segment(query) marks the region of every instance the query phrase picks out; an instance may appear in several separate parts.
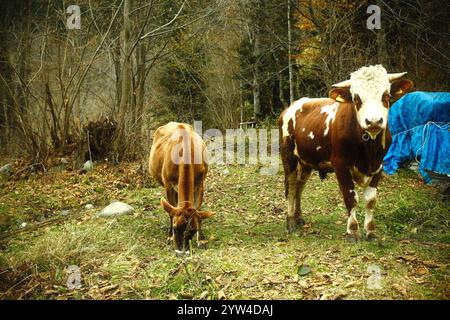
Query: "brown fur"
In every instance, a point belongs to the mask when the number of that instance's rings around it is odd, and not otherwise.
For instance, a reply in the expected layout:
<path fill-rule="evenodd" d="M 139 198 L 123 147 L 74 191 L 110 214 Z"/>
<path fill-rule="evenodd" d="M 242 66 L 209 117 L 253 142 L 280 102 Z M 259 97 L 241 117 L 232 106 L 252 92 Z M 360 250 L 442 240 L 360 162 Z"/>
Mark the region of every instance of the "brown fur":
<path fill-rule="evenodd" d="M 149 170 L 154 179 L 164 187 L 168 201 L 161 199 L 161 205 L 170 216 L 169 238 L 174 240 L 177 250 L 184 250 L 188 248 L 188 243 L 197 231 L 201 238 L 201 220 L 210 217 L 214 213 L 207 211 L 200 211 L 203 199 L 204 183 L 208 169 L 206 158 L 206 147 L 200 136 L 194 132 L 190 125 L 171 122 L 156 130 L 150 155 Z M 179 156 L 183 157 L 179 164 L 175 163 L 172 158 L 178 146 Z M 175 139 L 177 132 L 179 136 Z M 186 148 L 190 145 L 190 150 Z"/>

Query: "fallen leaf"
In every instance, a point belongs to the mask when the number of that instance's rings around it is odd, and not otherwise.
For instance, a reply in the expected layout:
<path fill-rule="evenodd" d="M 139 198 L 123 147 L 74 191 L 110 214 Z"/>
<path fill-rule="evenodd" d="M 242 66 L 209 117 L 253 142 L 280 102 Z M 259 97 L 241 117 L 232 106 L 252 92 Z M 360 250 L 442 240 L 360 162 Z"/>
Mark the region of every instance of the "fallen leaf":
<path fill-rule="evenodd" d="M 223 290 L 219 290 L 217 294 L 218 296 L 218 300 L 222 300 L 226 299 L 226 296 Z"/>
<path fill-rule="evenodd" d="M 402 295 L 406 296 L 407 294 L 406 288 L 403 286 L 399 284 L 394 284 L 393 287 L 395 289 L 401 293 Z"/>
<path fill-rule="evenodd" d="M 407 262 L 412 262 L 416 260 L 417 258 L 413 256 L 407 255 L 403 256 L 401 256 L 397 257 L 397 259 L 406 261 Z"/>
<path fill-rule="evenodd" d="M 430 268 L 438 268 L 443 266 L 444 265 L 433 261 L 428 260 L 426 261 L 421 261 L 424 265 Z"/>
<path fill-rule="evenodd" d="M 356 281 L 352 281 L 348 282 L 348 283 L 344 285 L 344 288 L 348 288 L 355 285 L 356 283 Z"/>
<path fill-rule="evenodd" d="M 109 285 L 101 288 L 98 290 L 102 293 L 105 293 L 106 292 L 114 289 L 118 287 L 118 285 L 116 284 L 112 285 Z"/>
<path fill-rule="evenodd" d="M 416 269 L 416 272 L 420 275 L 424 275 L 429 274 L 429 272 L 427 268 L 425 267 L 420 267 Z"/>
<path fill-rule="evenodd" d="M 222 284 L 222 275 L 219 275 L 219 276 L 215 278 L 216 283 L 221 284 Z"/>

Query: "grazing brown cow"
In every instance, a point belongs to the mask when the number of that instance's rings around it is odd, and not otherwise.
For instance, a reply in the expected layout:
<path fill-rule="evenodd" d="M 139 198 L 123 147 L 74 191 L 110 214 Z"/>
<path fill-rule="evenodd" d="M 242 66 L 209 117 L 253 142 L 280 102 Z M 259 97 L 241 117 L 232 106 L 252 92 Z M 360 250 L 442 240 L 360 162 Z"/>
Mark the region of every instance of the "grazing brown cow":
<path fill-rule="evenodd" d="M 204 245 L 201 230 L 201 221 L 213 215 L 211 211 L 199 211 L 202 203 L 204 188 L 204 182 L 208 169 L 206 155 L 206 147 L 200 136 L 194 132 L 190 125 L 175 122 L 171 122 L 156 129 L 150 155 L 149 168 L 153 177 L 164 187 L 167 199 L 161 198 L 161 205 L 169 215 L 170 219 L 169 236 L 168 240 L 175 243 L 177 254 L 188 253 L 189 242 L 197 232 L 197 242 L 199 246 Z"/>
<path fill-rule="evenodd" d="M 356 214 L 358 195 L 355 184 L 363 188 L 364 199 L 366 203 L 364 227 L 368 241 L 374 239 L 373 209 L 376 203 L 377 186 L 382 174 L 382 161 L 391 143 L 391 136 L 387 125 L 388 110 L 391 99 L 397 99 L 412 89 L 413 83 L 409 80 L 397 80 L 406 73 L 390 74 L 380 65 L 361 68 L 351 74 L 351 79 L 334 85 L 329 94 L 329 98 L 302 98 L 283 111 L 278 120 L 280 135 L 280 146 L 285 175 L 285 194 L 288 202 L 287 223 L 288 232 L 291 232 L 304 223 L 301 211 L 301 195 L 304 187 L 313 170 L 317 170 L 322 179 L 330 172 L 335 172 L 348 213 L 347 238 L 351 241 L 356 241 L 359 237 L 359 230 Z"/>

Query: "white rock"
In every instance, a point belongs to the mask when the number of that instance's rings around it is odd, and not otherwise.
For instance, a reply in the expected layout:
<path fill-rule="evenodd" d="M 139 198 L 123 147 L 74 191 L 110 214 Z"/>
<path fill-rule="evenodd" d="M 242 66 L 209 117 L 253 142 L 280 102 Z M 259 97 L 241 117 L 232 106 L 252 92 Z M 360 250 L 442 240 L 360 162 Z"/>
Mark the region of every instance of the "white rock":
<path fill-rule="evenodd" d="M 60 161 L 62 164 L 68 164 L 68 160 L 65 158 L 61 158 Z"/>
<path fill-rule="evenodd" d="M 97 214 L 97 216 L 102 217 L 114 217 L 132 213 L 134 210 L 131 206 L 125 203 L 121 202 L 113 202 L 102 210 L 101 212 Z"/>
<path fill-rule="evenodd" d="M 22 227 L 20 228 L 25 228 L 27 225 L 26 221 L 25 223 L 24 221 L 20 226 Z"/>
<path fill-rule="evenodd" d="M 223 171 L 223 175 L 225 176 L 229 174 L 230 173 L 228 169 L 226 169 Z"/>
<path fill-rule="evenodd" d="M 94 205 L 90 204 L 87 204 L 85 207 L 86 210 L 90 210 L 94 208 Z"/>
<path fill-rule="evenodd" d="M 86 171 L 91 171 L 93 169 L 93 165 L 92 161 L 89 160 L 85 162 L 82 170 L 88 172 Z"/>

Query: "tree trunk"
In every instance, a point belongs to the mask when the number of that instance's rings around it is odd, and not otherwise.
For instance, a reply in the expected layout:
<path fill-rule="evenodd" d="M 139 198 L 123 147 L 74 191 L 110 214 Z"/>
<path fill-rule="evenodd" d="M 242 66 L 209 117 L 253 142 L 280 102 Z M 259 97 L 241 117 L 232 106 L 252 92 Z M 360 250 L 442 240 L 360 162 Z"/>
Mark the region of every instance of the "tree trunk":
<path fill-rule="evenodd" d="M 287 0 L 287 12 L 288 32 L 288 59 L 289 79 L 289 90 L 290 104 L 292 104 L 294 100 L 294 96 L 293 77 L 292 65 L 291 54 L 291 42 L 292 38 L 291 33 L 291 17 L 290 13 L 291 9 L 291 5 L 290 0 Z"/>
<path fill-rule="evenodd" d="M 117 127 L 113 149 L 113 161 L 118 162 L 119 160 L 119 152 L 123 155 L 125 144 L 125 118 L 128 110 L 129 96 L 131 83 L 130 52 L 130 42 L 131 22 L 130 18 L 131 0 L 124 0 L 124 25 L 123 48 L 124 57 L 122 67 L 122 78 L 121 95 L 117 119 Z"/>
<path fill-rule="evenodd" d="M 261 60 L 260 28 L 258 24 L 257 24 L 253 26 L 254 28 L 254 41 L 253 52 L 255 60 L 253 66 L 253 83 L 252 85 L 253 99 L 254 119 L 256 120 L 260 117 L 262 112 L 261 107 L 260 95 L 261 93 L 261 79 L 260 74 L 261 70 L 260 69 Z M 257 8 L 255 8 L 256 13 L 258 18 L 260 10 L 260 5 L 261 4 L 257 3 Z"/>

